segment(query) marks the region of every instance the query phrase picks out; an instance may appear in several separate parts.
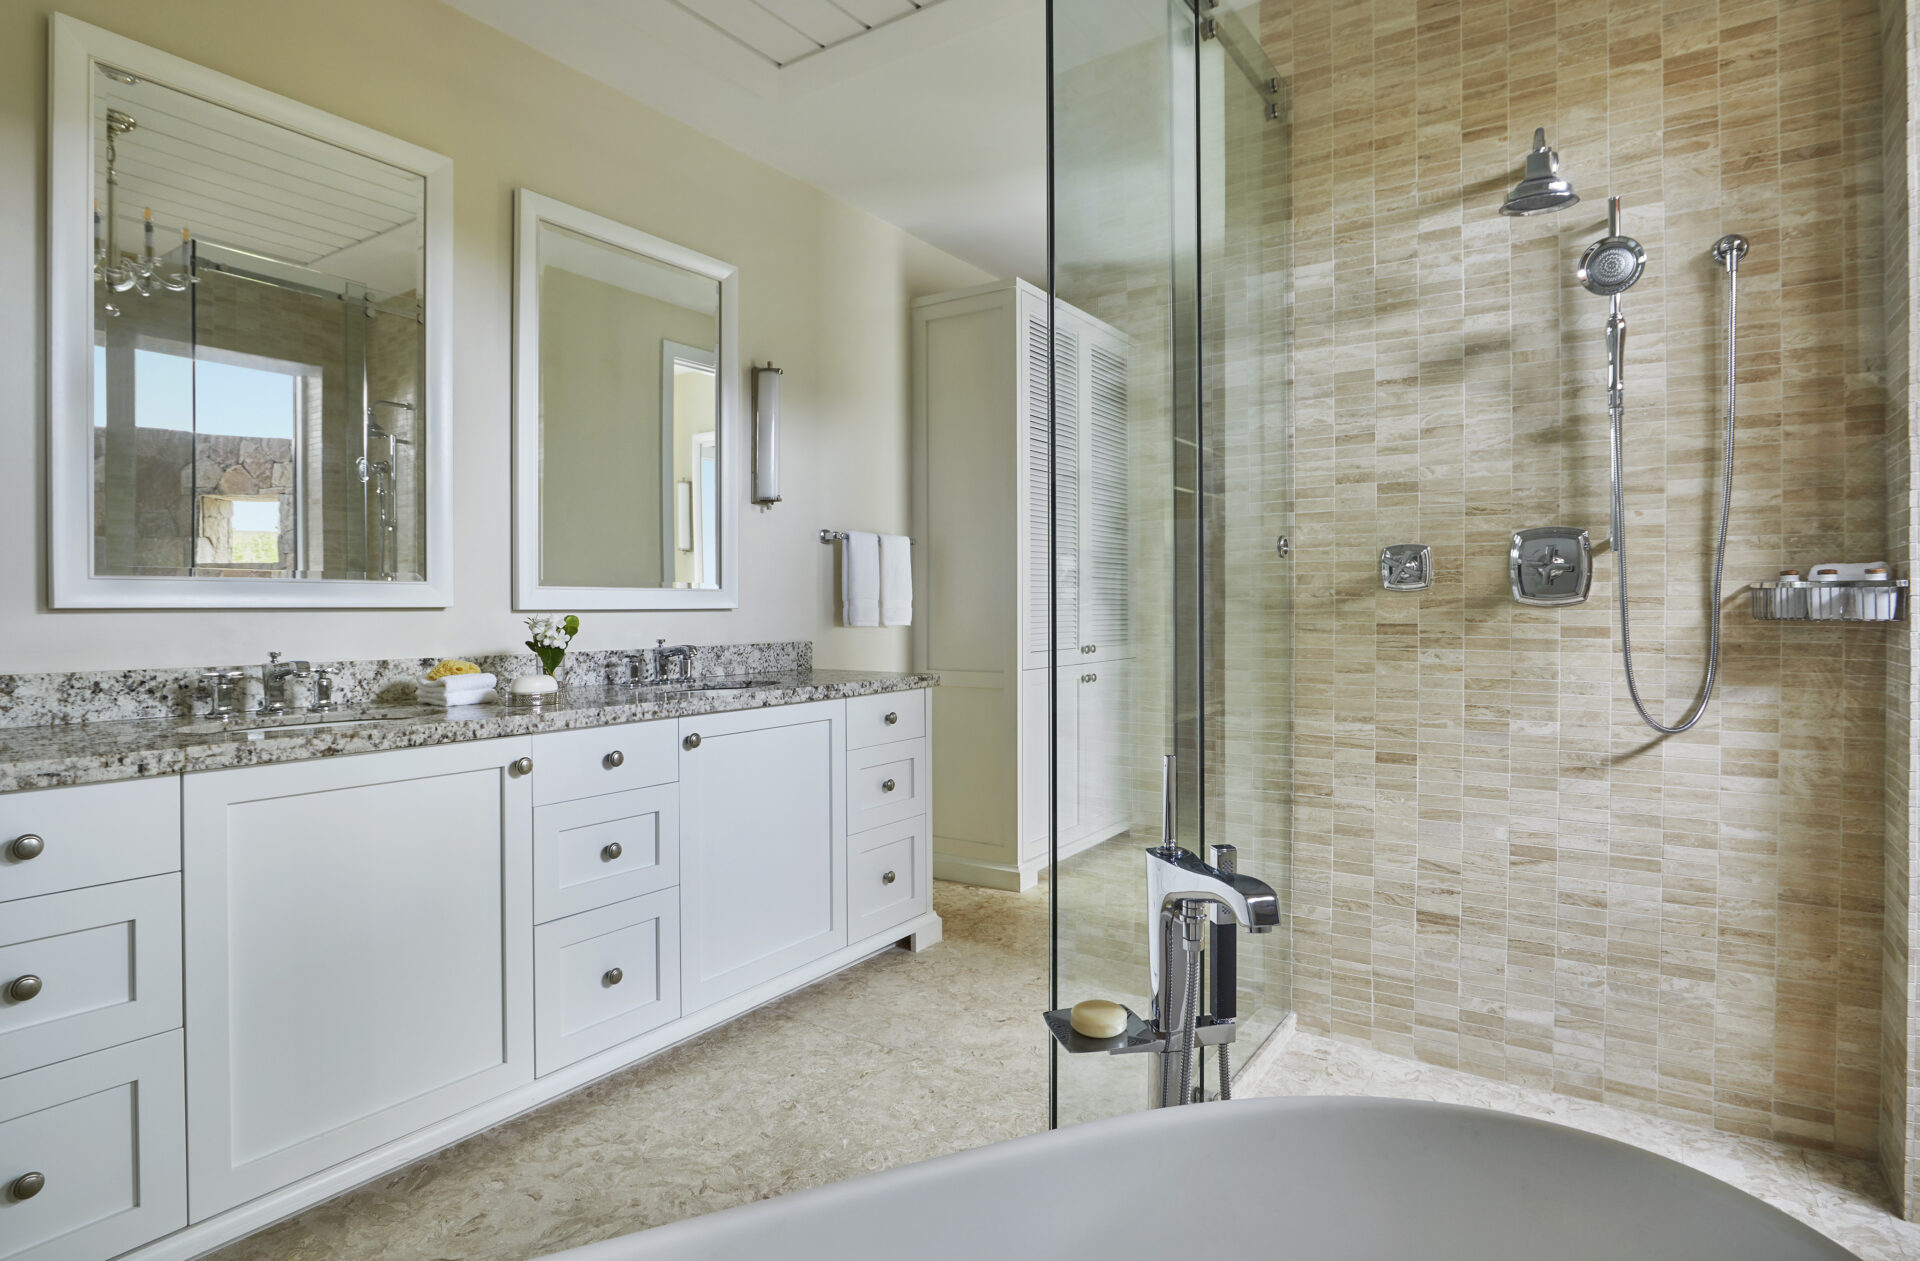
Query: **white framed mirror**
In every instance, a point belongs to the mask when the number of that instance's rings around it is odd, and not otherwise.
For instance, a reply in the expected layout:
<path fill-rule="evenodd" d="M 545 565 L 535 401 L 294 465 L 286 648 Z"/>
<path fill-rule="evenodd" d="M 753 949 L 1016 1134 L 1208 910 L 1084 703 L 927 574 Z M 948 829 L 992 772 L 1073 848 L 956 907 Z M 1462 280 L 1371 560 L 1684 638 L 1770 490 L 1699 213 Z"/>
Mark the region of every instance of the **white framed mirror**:
<path fill-rule="evenodd" d="M 446 607 L 451 599 L 450 425 L 452 168 L 450 159 L 60 14 L 52 17 L 49 130 L 49 599 L 54 608 Z"/>
<path fill-rule="evenodd" d="M 737 268 L 595 214 L 521 188 L 516 195 L 514 322 L 514 591 L 517 610 L 732 609 L 739 604 L 737 528 L 745 465 L 737 356 Z"/>

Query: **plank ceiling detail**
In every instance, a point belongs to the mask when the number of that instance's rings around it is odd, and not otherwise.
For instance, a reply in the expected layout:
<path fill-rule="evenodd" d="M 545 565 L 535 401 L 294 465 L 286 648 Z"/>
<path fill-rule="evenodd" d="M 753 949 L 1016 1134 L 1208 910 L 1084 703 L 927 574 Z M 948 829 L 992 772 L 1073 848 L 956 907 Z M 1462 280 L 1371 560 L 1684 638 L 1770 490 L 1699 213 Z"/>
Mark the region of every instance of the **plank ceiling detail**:
<path fill-rule="evenodd" d="M 941 0 L 670 0 L 675 5 L 780 68 L 814 54 L 850 41 L 876 28 L 929 7 Z"/>

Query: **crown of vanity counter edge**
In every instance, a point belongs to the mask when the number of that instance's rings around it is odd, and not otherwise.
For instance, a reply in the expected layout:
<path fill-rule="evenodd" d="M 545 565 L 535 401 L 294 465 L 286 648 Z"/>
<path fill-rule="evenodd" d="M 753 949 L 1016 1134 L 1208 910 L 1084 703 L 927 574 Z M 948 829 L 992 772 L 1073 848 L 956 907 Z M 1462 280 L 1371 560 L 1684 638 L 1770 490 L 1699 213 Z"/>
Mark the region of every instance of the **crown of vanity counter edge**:
<path fill-rule="evenodd" d="M 540 710 L 420 705 L 413 689 L 426 660 L 346 661 L 329 668 L 332 707 L 263 715 L 261 670 L 249 669 L 233 718 L 209 717 L 201 670 L 0 676 L 0 1257 L 37 1261 L 185 1261 L 604 1077 L 898 943 L 925 950 L 942 935 L 931 897 L 931 674 L 812 670 L 810 643 L 692 648 L 685 682 L 621 687 L 632 653 L 568 653 L 561 693 Z M 477 659 L 503 680 L 536 669 L 529 655 Z"/>

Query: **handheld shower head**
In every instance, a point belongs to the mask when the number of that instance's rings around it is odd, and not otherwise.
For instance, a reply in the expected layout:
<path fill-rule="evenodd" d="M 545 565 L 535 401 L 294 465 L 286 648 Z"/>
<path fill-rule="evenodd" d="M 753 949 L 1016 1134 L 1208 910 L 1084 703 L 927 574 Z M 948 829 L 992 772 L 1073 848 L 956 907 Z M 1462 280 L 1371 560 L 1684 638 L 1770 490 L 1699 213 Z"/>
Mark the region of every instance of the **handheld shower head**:
<path fill-rule="evenodd" d="M 1576 274 L 1579 281 L 1589 291 L 1600 296 L 1616 298 L 1634 285 L 1642 276 L 1648 258 L 1639 241 L 1620 233 L 1620 199 L 1612 196 L 1609 200 L 1609 235 L 1591 244 L 1582 255 Z"/>
<path fill-rule="evenodd" d="M 1580 200 L 1568 181 L 1560 176 L 1557 154 L 1547 145 L 1544 128 L 1536 128 L 1533 147 L 1527 156 L 1524 178 L 1513 190 L 1501 207 L 1501 213 L 1510 216 L 1527 216 L 1561 210 L 1574 205 Z"/>

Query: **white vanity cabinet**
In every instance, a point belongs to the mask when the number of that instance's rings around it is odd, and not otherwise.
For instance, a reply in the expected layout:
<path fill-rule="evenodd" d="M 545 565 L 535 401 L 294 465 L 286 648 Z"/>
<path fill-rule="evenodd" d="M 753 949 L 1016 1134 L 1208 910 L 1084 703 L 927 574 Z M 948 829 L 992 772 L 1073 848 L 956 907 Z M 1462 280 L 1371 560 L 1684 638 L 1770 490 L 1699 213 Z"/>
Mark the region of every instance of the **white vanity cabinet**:
<path fill-rule="evenodd" d="M 940 940 L 930 892 L 932 712 L 922 690 L 0 795 L 0 1261 L 184 1261 L 555 1098 L 905 939 L 920 949 Z M 20 974 L 42 983 L 24 1002 L 4 997 Z M 29 1173 L 43 1186 L 23 1199 L 6 1190 Z"/>
<path fill-rule="evenodd" d="M 684 1007 L 692 1013 L 846 946 L 846 712 L 845 702 L 825 702 L 681 719 L 682 957 Z"/>
<path fill-rule="evenodd" d="M 187 775 L 184 782 L 185 910 L 191 1214 L 196 1222 L 531 1081 L 532 776 L 530 739 L 514 738 Z"/>

